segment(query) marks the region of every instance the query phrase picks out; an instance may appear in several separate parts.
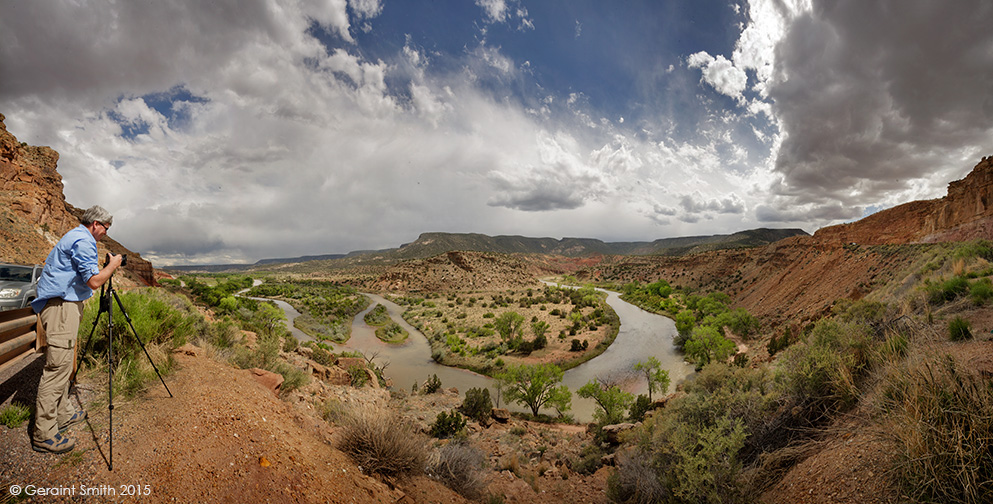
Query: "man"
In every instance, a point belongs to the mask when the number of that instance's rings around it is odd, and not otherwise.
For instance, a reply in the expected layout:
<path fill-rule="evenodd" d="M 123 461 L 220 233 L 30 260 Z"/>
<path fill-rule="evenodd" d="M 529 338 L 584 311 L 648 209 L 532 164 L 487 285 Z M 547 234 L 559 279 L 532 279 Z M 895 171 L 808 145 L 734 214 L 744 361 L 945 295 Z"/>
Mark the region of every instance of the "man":
<path fill-rule="evenodd" d="M 104 237 L 112 223 L 113 216 L 101 206 L 93 206 L 85 211 L 81 219 L 81 225 L 66 233 L 48 255 L 37 289 L 37 297 L 31 304 L 35 312 L 39 313 L 48 343 L 46 362 L 37 392 L 35 428 L 32 434 L 32 446 L 37 452 L 64 453 L 74 449 L 75 442 L 61 433 L 86 419 L 86 411 L 75 411 L 69 400 L 69 380 L 75 360 L 74 349 L 83 312 L 83 302 L 108 280 L 122 262 L 122 256 L 111 255 L 105 267 L 99 268 L 96 242 Z"/>

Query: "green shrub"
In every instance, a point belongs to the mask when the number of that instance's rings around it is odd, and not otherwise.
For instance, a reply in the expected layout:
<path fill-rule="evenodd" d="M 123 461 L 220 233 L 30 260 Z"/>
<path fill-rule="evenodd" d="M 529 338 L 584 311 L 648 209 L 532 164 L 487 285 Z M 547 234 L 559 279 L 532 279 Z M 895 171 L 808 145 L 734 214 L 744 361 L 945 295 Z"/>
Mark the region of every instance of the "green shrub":
<path fill-rule="evenodd" d="M 445 411 L 439 412 L 434 423 L 430 426 L 430 432 L 431 436 L 442 439 L 454 436 L 463 430 L 467 423 L 464 417 L 456 411 L 446 413 Z"/>
<path fill-rule="evenodd" d="M 283 376 L 284 381 L 280 388 L 280 392 L 283 394 L 293 391 L 302 387 L 309 383 L 310 377 L 305 371 L 289 364 L 290 363 L 282 362 L 277 366 L 276 372 Z"/>
<path fill-rule="evenodd" d="M 0 409 L 0 424 L 4 425 L 12 429 L 20 428 L 31 416 L 31 410 L 29 406 L 15 402 L 12 402 Z"/>
<path fill-rule="evenodd" d="M 743 423 L 738 419 L 720 417 L 713 424 L 697 429 L 685 423 L 673 429 L 671 442 L 667 448 L 675 463 L 671 466 L 672 472 L 668 477 L 672 478 L 674 484 L 670 487 L 674 495 L 684 502 L 707 503 L 717 504 L 743 501 L 741 491 L 736 481 L 742 466 L 736 454 L 742 449 L 747 436 Z"/>
<path fill-rule="evenodd" d="M 338 448 L 347 454 L 366 471 L 393 477 L 404 475 L 414 475 L 422 473 L 426 465 L 428 440 L 416 430 L 413 424 L 394 412 L 376 409 L 363 409 L 347 416 L 339 438 Z"/>
<path fill-rule="evenodd" d="M 335 362 L 335 358 L 333 354 L 322 346 L 320 345 L 312 345 L 312 350 L 311 357 L 314 362 L 326 367 L 332 366 Z"/>
<path fill-rule="evenodd" d="M 279 359 L 280 341 L 278 337 L 258 335 L 255 349 L 239 348 L 232 360 L 235 365 L 243 369 L 258 368 L 275 372 Z"/>
<path fill-rule="evenodd" d="M 364 321 L 371 326 L 381 326 L 386 324 L 392 320 L 385 306 L 381 304 L 378 304 L 364 316 Z"/>
<path fill-rule="evenodd" d="M 567 462 L 568 466 L 572 471 L 585 475 L 590 475 L 596 472 L 603 464 L 602 460 L 604 453 L 598 444 L 586 445 L 581 451 L 578 457 L 574 457 Z"/>
<path fill-rule="evenodd" d="M 378 339 L 388 343 L 398 343 L 403 342 L 407 338 L 409 334 L 402 326 L 395 322 L 389 321 L 374 331 Z"/>
<path fill-rule="evenodd" d="M 441 388 L 442 384 L 441 381 L 436 374 L 434 374 L 426 381 L 422 390 L 424 394 L 429 394 L 437 392 Z"/>
<path fill-rule="evenodd" d="M 790 346 L 794 341 L 791 329 L 787 326 L 783 331 L 782 335 L 778 336 L 774 334 L 767 345 L 767 350 L 770 356 L 772 356 Z"/>
<path fill-rule="evenodd" d="M 347 371 L 351 379 L 351 385 L 354 387 L 360 388 L 369 382 L 369 375 L 365 367 L 352 366 L 347 369 Z"/>
<path fill-rule="evenodd" d="M 142 288 L 120 294 L 120 305 L 124 306 L 130 319 L 130 323 L 119 308 L 117 301 L 113 303 L 115 369 L 113 385 L 115 392 L 130 398 L 143 391 L 152 380 L 158 381 L 158 374 L 165 376 L 172 372 L 175 363 L 170 350 L 191 340 L 212 334 L 212 327 L 186 298 L 161 289 Z M 85 362 L 97 365 L 105 365 L 105 359 L 100 358 L 108 353 L 108 317 L 104 313 L 94 328 L 94 321 L 99 312 L 99 300 L 95 298 L 86 304 L 79 330 L 87 335 L 80 337 L 81 351 L 87 351 Z"/>
<path fill-rule="evenodd" d="M 240 339 L 241 335 L 240 329 L 228 319 L 209 325 L 208 330 L 201 335 L 211 344 L 219 348 L 229 348 Z"/>
<path fill-rule="evenodd" d="M 967 320 L 957 316 L 950 321 L 948 325 L 949 339 L 952 341 L 960 341 L 972 338 L 971 325 Z"/>
<path fill-rule="evenodd" d="M 297 349 L 299 345 L 299 341 L 291 334 L 288 332 L 283 335 L 283 343 L 282 348 L 283 352 L 292 352 Z"/>
<path fill-rule="evenodd" d="M 963 276 L 958 275 L 939 283 L 933 282 L 926 284 L 925 288 L 930 302 L 937 305 L 953 300 L 957 297 L 966 293 L 969 289 L 969 284 L 967 279 Z"/>
<path fill-rule="evenodd" d="M 983 278 L 969 284 L 970 299 L 974 305 L 979 306 L 984 304 L 993 299 L 993 282 L 988 278 Z"/>
<path fill-rule="evenodd" d="M 483 421 L 490 416 L 493 407 L 489 389 L 485 388 L 471 388 L 466 392 L 465 397 L 460 409 L 465 415 L 479 422 Z"/>
<path fill-rule="evenodd" d="M 639 422 L 644 420 L 646 413 L 652 408 L 652 402 L 647 395 L 639 394 L 630 408 L 629 415 L 629 419 L 633 422 Z"/>
<path fill-rule="evenodd" d="M 833 319 L 823 319 L 816 323 L 806 341 L 789 347 L 777 361 L 776 378 L 783 392 L 798 402 L 819 405 L 833 411 L 849 407 L 857 402 L 859 379 L 868 371 L 872 354 L 871 337 L 866 333 L 865 326 L 858 324 L 843 324 Z"/>

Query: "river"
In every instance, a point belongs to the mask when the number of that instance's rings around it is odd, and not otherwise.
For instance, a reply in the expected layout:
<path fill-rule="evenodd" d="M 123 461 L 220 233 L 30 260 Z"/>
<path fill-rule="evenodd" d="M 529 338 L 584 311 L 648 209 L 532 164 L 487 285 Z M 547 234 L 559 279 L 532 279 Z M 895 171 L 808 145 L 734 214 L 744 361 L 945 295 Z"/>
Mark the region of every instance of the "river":
<path fill-rule="evenodd" d="M 676 334 L 675 324 L 671 319 L 645 311 L 620 299 L 617 293 L 604 290 L 607 294 L 607 303 L 616 311 L 621 323 L 620 330 L 613 344 L 602 354 L 579 366 L 565 372 L 563 382 L 573 393 L 571 413 L 577 421 L 591 421 L 594 406 L 593 401 L 579 397 L 575 391 L 592 379 L 609 377 L 622 380 L 624 389 L 635 394 L 647 393 L 647 383 L 642 375 L 635 373 L 632 369 L 635 363 L 656 357 L 668 371 L 671 381 L 670 392 L 693 372 L 693 367 L 686 363 L 673 344 L 673 338 Z M 496 390 L 493 379 L 476 373 L 438 364 L 431 359 L 431 350 L 426 337 L 402 319 L 404 308 L 377 295 L 365 294 L 372 302 L 369 308 L 354 317 L 351 339 L 345 344 L 334 347 L 360 351 L 368 357 L 375 355 L 375 363 L 386 366 L 385 375 L 392 380 L 395 388 L 409 390 L 414 382 L 421 383 L 435 373 L 444 387 L 457 387 L 461 394 L 470 388 L 488 387 L 495 400 Z M 411 334 L 403 345 L 387 345 L 376 337 L 374 329 L 364 322 L 363 316 L 377 304 L 385 306 L 392 318 Z M 522 411 L 519 407 L 502 404 L 500 406 Z"/>

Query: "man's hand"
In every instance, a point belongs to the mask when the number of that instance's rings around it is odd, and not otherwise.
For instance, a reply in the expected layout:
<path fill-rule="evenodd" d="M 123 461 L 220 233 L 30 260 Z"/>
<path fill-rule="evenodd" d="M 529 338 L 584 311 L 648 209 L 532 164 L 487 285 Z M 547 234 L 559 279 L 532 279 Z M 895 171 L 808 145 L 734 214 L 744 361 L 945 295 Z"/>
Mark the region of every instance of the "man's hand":
<path fill-rule="evenodd" d="M 123 260 L 123 255 L 118 255 L 108 254 L 107 264 L 103 267 L 98 274 L 91 276 L 87 282 L 87 286 L 94 290 L 102 286 L 111 277 L 114 272 L 121 264 Z"/>
<path fill-rule="evenodd" d="M 110 271 L 116 270 L 121 264 L 123 259 L 123 255 L 115 255 L 111 253 L 108 253 L 108 259 L 106 267 L 110 267 L 114 268 Z"/>

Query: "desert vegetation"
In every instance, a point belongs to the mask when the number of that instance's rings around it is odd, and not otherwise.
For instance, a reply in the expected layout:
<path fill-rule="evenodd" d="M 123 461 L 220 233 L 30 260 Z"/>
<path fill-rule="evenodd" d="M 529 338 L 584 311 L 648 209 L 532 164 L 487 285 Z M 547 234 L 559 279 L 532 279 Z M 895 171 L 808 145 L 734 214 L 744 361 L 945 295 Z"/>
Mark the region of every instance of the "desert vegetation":
<path fill-rule="evenodd" d="M 368 298 L 360 294 L 354 287 L 336 282 L 315 280 L 287 280 L 269 279 L 263 284 L 253 287 L 247 294 L 252 296 L 281 299 L 293 305 L 303 315 L 294 319 L 294 326 L 317 340 L 327 340 L 339 343 L 347 341 L 350 336 L 351 321 L 355 315 L 369 306 Z"/>
<path fill-rule="evenodd" d="M 569 369 L 605 351 L 616 336 L 619 326 L 616 314 L 604 301 L 604 295 L 590 286 L 577 289 L 553 286 L 491 292 L 451 293 L 447 294 L 429 293 L 423 297 L 397 296 L 394 301 L 406 307 L 404 319 L 428 337 L 432 347 L 432 356 L 438 363 L 471 369 L 494 377 L 511 364 L 553 363 L 563 369 Z"/>

